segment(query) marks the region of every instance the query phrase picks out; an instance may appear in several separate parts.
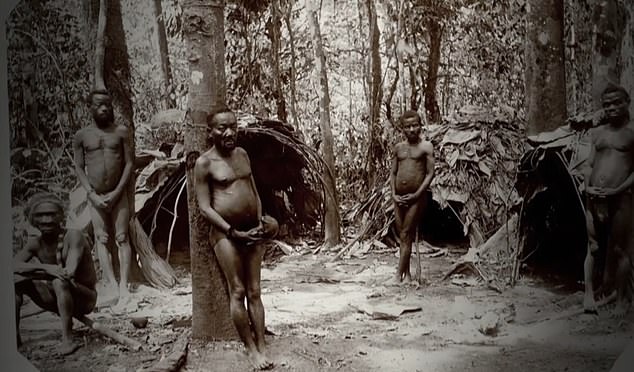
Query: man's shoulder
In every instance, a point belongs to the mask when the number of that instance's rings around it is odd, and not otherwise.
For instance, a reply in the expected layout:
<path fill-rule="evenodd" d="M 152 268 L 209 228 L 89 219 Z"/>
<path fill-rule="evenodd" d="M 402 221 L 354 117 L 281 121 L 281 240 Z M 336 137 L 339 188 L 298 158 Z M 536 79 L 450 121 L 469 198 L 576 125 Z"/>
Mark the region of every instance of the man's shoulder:
<path fill-rule="evenodd" d="M 128 135 L 129 131 L 128 127 L 122 124 L 115 124 L 115 132 L 122 135 Z"/>
<path fill-rule="evenodd" d="M 433 151 L 433 143 L 430 141 L 424 139 L 419 143 L 418 147 L 427 152 L 429 152 Z"/>

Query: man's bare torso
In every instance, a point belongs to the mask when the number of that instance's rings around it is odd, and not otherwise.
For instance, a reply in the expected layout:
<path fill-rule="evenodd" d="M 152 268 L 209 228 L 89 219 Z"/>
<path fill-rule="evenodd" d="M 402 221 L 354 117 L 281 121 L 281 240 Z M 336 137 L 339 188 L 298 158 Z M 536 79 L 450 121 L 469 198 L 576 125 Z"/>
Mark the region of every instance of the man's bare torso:
<path fill-rule="evenodd" d="M 84 154 L 86 174 L 91 185 L 97 193 L 104 193 L 109 192 L 115 189 L 121 177 L 124 166 L 124 158 L 123 141 L 126 140 L 122 135 L 118 127 L 114 126 L 104 129 L 94 126 L 90 126 L 81 130 L 80 134 Z"/>
<path fill-rule="evenodd" d="M 424 145 L 424 141 L 414 145 L 405 141 L 396 145 L 395 150 L 395 154 L 397 162 L 397 168 L 394 185 L 396 194 L 401 195 L 416 192 L 425 178 L 426 174 L 427 151 Z"/>
<path fill-rule="evenodd" d="M 238 229 L 248 229 L 258 225 L 257 210 L 258 200 L 251 179 L 251 169 L 247 153 L 241 147 L 236 147 L 228 157 L 221 157 L 214 148 L 202 155 L 209 160 L 208 178 L 211 200 L 211 207 L 231 225 Z"/>
<path fill-rule="evenodd" d="M 606 126 L 598 129 L 593 140 L 595 148 L 595 157 L 589 184 L 596 187 L 613 188 L 620 186 L 628 177 L 634 169 L 634 131 L 626 126 L 614 129 Z"/>

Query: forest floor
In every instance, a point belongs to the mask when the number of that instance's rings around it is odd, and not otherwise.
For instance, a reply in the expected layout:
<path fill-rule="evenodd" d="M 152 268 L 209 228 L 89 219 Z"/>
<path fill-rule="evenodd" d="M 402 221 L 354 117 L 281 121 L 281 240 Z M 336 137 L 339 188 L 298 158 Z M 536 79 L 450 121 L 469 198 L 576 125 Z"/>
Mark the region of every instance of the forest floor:
<path fill-rule="evenodd" d="M 371 253 L 361 258 L 353 258 L 331 262 L 332 256 L 327 254 L 290 255 L 266 264 L 262 271 L 263 299 L 266 311 L 268 353 L 275 363 L 274 371 L 477 371 L 608 371 L 617 357 L 634 336 L 632 316 L 620 322 L 610 317 L 610 306 L 601 309 L 599 316 L 581 315 L 582 294 L 577 290 L 548 284 L 538 279 L 524 277 L 514 288 L 498 293 L 469 277 L 441 279 L 451 266 L 466 251 L 451 247 L 442 249 L 442 256 L 421 254 L 426 284 L 418 288 L 388 286 L 384 284 L 394 273 L 398 259 L 395 253 Z M 143 342 L 145 346 L 141 352 L 128 350 L 78 323 L 75 327 L 77 338 L 83 340 L 84 346 L 66 358 L 55 356 L 55 348 L 60 338 L 59 321 L 48 312 L 22 319 L 21 332 L 25 344 L 19 349 L 39 370 L 46 371 L 133 371 L 154 365 L 172 349 L 174 341 L 189 337 L 191 330 L 191 281 L 186 254 L 179 258 L 171 257 L 181 282 L 176 288 L 164 292 L 142 285 L 133 293 L 140 306 L 136 314 L 113 315 L 103 311 L 91 314 L 92 318 L 119 332 Z M 183 371 L 247 371 L 251 369 L 239 342 L 220 342 L 208 343 L 192 340 Z M 135 329 L 129 319 L 134 316 L 146 316 L 150 319 L 147 328 Z"/>

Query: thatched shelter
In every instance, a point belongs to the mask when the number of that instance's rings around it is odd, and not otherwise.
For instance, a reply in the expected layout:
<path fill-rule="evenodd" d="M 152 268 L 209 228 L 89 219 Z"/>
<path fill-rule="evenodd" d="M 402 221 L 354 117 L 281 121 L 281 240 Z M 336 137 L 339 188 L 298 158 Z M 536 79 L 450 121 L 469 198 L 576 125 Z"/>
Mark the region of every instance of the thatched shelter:
<path fill-rule="evenodd" d="M 249 155 L 254 178 L 262 201 L 263 211 L 275 217 L 280 223 L 280 238 L 292 238 L 315 233 L 315 228 L 320 225 L 323 208 L 323 186 L 320 175 L 324 165 L 315 150 L 304 144 L 300 134 L 289 125 L 278 121 L 265 119 L 243 113 L 237 113 L 238 121 L 238 145 L 246 150 Z M 188 249 L 189 241 L 185 179 L 185 165 L 184 150 L 181 143 L 161 143 L 161 150 L 145 151 L 136 158 L 145 158 L 138 163 L 145 165 L 137 178 L 136 210 L 138 218 L 150 237 L 158 253 L 167 258 L 171 249 Z M 171 124 L 168 122 L 162 122 L 163 127 Z M 169 117 L 178 118 L 178 112 Z M 155 122 L 153 126 L 162 125 Z"/>
<path fill-rule="evenodd" d="M 462 236 L 468 238 L 470 247 L 478 247 L 506 221 L 519 198 L 513 187 L 517 163 L 523 151 L 523 125 L 511 109 L 485 110 L 479 107 L 467 106 L 444 120 L 441 124 L 424 126 L 424 134 L 434 145 L 436 162 L 434 179 L 431 185 L 431 193 L 427 196 L 433 200 L 420 227 L 425 240 L 448 240 Z M 393 243 L 393 206 L 388 179 L 351 211 L 348 217 L 361 223 L 359 239 L 387 240 Z"/>

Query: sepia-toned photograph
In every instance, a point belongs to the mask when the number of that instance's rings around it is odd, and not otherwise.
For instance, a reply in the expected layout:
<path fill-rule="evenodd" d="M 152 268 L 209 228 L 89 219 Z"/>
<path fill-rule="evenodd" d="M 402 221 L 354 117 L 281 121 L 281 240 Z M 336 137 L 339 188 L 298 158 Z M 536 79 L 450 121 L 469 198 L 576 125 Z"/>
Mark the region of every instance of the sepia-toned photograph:
<path fill-rule="evenodd" d="M 9 306 L 15 308 L 12 346 L 39 371 L 144 372 L 211 371 L 402 371 L 409 372 L 568 371 L 617 372 L 634 370 L 634 125 L 634 2 L 625 0 L 21 0 L 5 18 L 10 202 L 12 256 Z"/>

